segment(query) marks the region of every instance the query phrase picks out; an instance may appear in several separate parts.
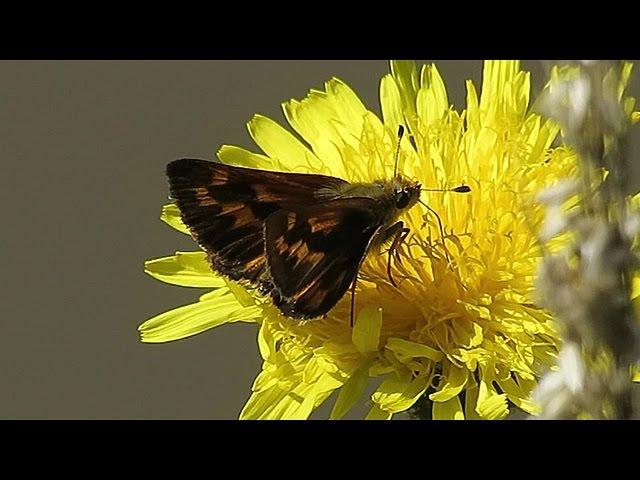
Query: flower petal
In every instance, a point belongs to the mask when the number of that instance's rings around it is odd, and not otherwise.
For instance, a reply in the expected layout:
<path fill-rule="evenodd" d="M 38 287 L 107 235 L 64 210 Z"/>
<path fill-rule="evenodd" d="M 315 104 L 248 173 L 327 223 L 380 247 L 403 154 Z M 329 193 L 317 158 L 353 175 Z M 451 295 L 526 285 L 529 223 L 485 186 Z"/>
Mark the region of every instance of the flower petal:
<path fill-rule="evenodd" d="M 341 387 L 330 415 L 330 419 L 339 419 L 349 412 L 364 392 L 369 382 L 368 370 L 371 362 L 367 362 L 365 365 L 356 370 L 345 384 Z"/>
<path fill-rule="evenodd" d="M 419 87 L 419 82 L 416 65 L 415 61 L 390 61 L 390 69 L 395 80 L 402 99 L 404 114 L 410 118 L 414 117 L 416 112 L 415 108 L 417 91 Z"/>
<path fill-rule="evenodd" d="M 493 60 L 485 61 L 483 66 L 482 89 L 480 100 L 480 110 L 486 112 L 498 110 L 503 110 L 506 94 L 506 88 L 514 79 L 520 70 L 520 61 Z"/>
<path fill-rule="evenodd" d="M 444 402 L 434 402 L 432 409 L 432 418 L 435 420 L 463 420 L 465 419 L 460 400 L 458 396 L 455 396 Z"/>
<path fill-rule="evenodd" d="M 325 88 L 339 119 L 344 123 L 359 129 L 363 117 L 368 111 L 356 93 L 343 81 L 335 77 L 325 84 Z"/>
<path fill-rule="evenodd" d="M 201 333 L 207 330 L 229 322 L 242 321 L 251 322 L 255 321 L 261 316 L 262 310 L 258 307 L 243 307 L 231 294 L 220 294 L 223 288 L 216 291 L 219 296 L 207 300 L 177 308 L 161 314 L 146 321 L 139 328 L 142 341 L 148 343 L 160 343 L 178 340 L 184 338 Z"/>
<path fill-rule="evenodd" d="M 393 131 L 397 131 L 399 125 L 403 125 L 404 123 L 403 106 L 401 96 L 396 83 L 391 75 L 385 75 L 380 82 L 380 100 L 384 124 Z"/>
<path fill-rule="evenodd" d="M 436 403 L 443 402 L 447 402 L 458 395 L 463 389 L 466 384 L 468 377 L 468 370 L 465 368 L 458 367 L 446 361 L 443 368 L 443 379 L 438 387 L 438 391 L 430 395 L 429 398 Z"/>
<path fill-rule="evenodd" d="M 421 375 L 415 378 L 408 372 L 399 375 L 395 372 L 387 377 L 372 395 L 372 400 L 384 410 L 392 413 L 396 413 L 404 411 L 410 408 L 427 389 L 430 381 L 430 375 Z"/>
<path fill-rule="evenodd" d="M 270 357 L 271 353 L 275 353 L 276 338 L 275 340 L 272 329 L 268 322 L 262 322 L 259 332 L 258 336 L 258 340 L 259 350 L 262 358 L 266 360 Z"/>
<path fill-rule="evenodd" d="M 467 106 L 466 113 L 467 131 L 479 131 L 480 127 L 480 123 L 479 108 L 478 98 L 474 84 L 471 80 L 467 80 L 466 83 L 467 95 L 466 100 Z"/>
<path fill-rule="evenodd" d="M 504 380 L 497 380 L 500 387 L 506 394 L 508 399 L 517 406 L 526 412 L 532 414 L 538 413 L 539 409 L 537 405 L 531 401 L 531 395 L 527 393 L 511 378 L 508 378 Z"/>
<path fill-rule="evenodd" d="M 424 65 L 421 72 L 421 87 L 417 94 L 416 104 L 418 117 L 420 117 L 424 126 L 428 126 L 437 121 L 443 118 L 449 107 L 448 98 L 445 85 L 435 65 Z"/>
<path fill-rule="evenodd" d="M 476 410 L 481 417 L 489 420 L 505 418 L 509 412 L 506 394 L 499 394 L 487 395 L 484 400 L 478 402 Z M 480 390 L 482 393 L 482 384 Z"/>
<path fill-rule="evenodd" d="M 404 360 L 407 360 L 415 358 L 428 358 L 436 362 L 441 360 L 443 356 L 441 352 L 433 348 L 426 345 L 417 343 L 397 337 L 390 337 L 387 341 L 385 348 L 392 351 L 400 361 L 404 363 Z"/>
<path fill-rule="evenodd" d="M 217 153 L 217 155 L 220 161 L 226 164 L 259 169 L 269 169 L 273 168 L 273 162 L 269 157 L 259 154 L 251 152 L 243 148 L 229 145 L 223 145 Z"/>
<path fill-rule="evenodd" d="M 252 394 L 243 408 L 239 416 L 239 420 L 264 419 L 273 419 L 280 418 L 279 416 L 269 417 L 269 413 L 275 408 L 287 408 L 294 405 L 295 400 L 276 385 L 268 389 L 252 393 Z"/>
<path fill-rule="evenodd" d="M 171 203 L 172 204 L 167 204 L 162 207 L 161 220 L 173 228 L 185 234 L 190 235 L 190 233 L 186 225 L 182 221 L 180 212 L 178 208 L 175 204 Z"/>
<path fill-rule="evenodd" d="M 380 335 L 382 323 L 382 309 L 373 307 L 366 307 L 359 312 L 352 333 L 352 341 L 360 353 L 367 353 L 377 351 L 379 347 Z"/>
<path fill-rule="evenodd" d="M 282 165 L 298 165 L 304 169 L 308 169 L 311 165 L 318 169 L 319 159 L 307 147 L 292 134 L 276 122 L 266 117 L 259 115 L 255 115 L 247 125 L 251 136 L 259 147 L 271 158 Z"/>
<path fill-rule="evenodd" d="M 365 418 L 367 420 L 390 420 L 394 414 L 381 409 L 378 405 L 374 405 L 367 414 Z"/>
<path fill-rule="evenodd" d="M 634 275 L 632 279 L 631 292 L 631 298 L 634 300 L 638 297 L 640 296 L 640 275 Z"/>
<path fill-rule="evenodd" d="M 311 90 L 304 100 L 292 100 L 282 104 L 285 117 L 290 124 L 312 148 L 317 157 L 321 158 L 327 173 L 335 175 L 343 175 L 345 171 L 341 150 L 348 146 L 353 150 L 358 151 L 360 138 L 362 130 L 363 116 L 368 112 L 358 97 L 348 85 L 335 77 L 325 83 L 325 91 Z"/>
<path fill-rule="evenodd" d="M 341 387 L 343 383 L 327 373 L 323 373 L 311 381 L 311 383 L 304 382 L 292 392 L 304 399 L 298 408 L 291 412 L 285 417 L 281 417 L 284 419 L 298 419 L 302 420 L 306 419 L 311 415 L 312 411 L 316 408 L 328 398 L 334 390 Z"/>
<path fill-rule="evenodd" d="M 231 280 L 224 279 L 225 283 L 227 287 L 231 293 L 240 304 L 244 307 L 250 307 L 256 305 L 256 301 L 254 297 L 241 285 Z"/>
<path fill-rule="evenodd" d="M 201 251 L 197 252 L 177 252 L 172 256 L 145 261 L 145 273 L 163 282 L 180 286 L 206 288 L 217 288 L 225 286 L 225 280 L 213 273 L 207 260 L 206 252 Z"/>
<path fill-rule="evenodd" d="M 495 366 L 493 361 L 489 361 L 486 366 L 480 365 L 481 375 L 476 410 L 481 417 L 487 419 L 501 419 L 507 416 L 509 412 L 507 400 L 507 395 L 503 393 L 499 395 L 492 384 L 495 377 Z"/>
<path fill-rule="evenodd" d="M 476 384 L 472 384 L 470 387 L 468 383 L 466 390 L 465 391 L 465 418 L 469 420 L 478 420 L 483 418 L 478 414 L 476 409 L 478 398 L 479 390 Z"/>

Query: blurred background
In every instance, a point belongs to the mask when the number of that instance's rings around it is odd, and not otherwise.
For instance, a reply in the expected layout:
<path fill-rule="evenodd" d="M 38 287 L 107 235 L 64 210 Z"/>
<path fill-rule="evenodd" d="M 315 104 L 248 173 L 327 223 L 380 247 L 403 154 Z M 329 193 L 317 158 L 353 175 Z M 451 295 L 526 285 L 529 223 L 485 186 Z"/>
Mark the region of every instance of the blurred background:
<path fill-rule="evenodd" d="M 177 250 L 195 250 L 195 243 L 159 221 L 160 207 L 168 201 L 164 169 L 168 162 L 179 157 L 213 158 L 221 144 L 231 144 L 257 150 L 244 126 L 255 112 L 285 122 L 279 104 L 291 98 L 303 98 L 310 88 L 322 88 L 324 81 L 335 75 L 350 84 L 370 110 L 379 114 L 378 81 L 389 70 L 387 61 L 0 61 L 0 149 L 3 186 L 3 299 L 0 305 L 0 419 L 237 419 L 261 365 L 256 341 L 257 325 L 234 323 L 176 343 L 153 345 L 141 344 L 136 327 L 145 320 L 166 310 L 195 301 L 204 290 L 177 287 L 161 283 L 142 273 L 145 259 L 170 255 Z M 465 107 L 465 79 L 481 84 L 482 61 L 435 61 L 448 87 L 450 102 L 459 110 Z M 544 86 L 546 63 L 526 60 L 523 67 L 531 71 L 535 91 Z M 640 79 L 634 75 L 629 90 L 636 98 L 640 96 Z M 640 128 L 636 127 L 630 147 L 637 152 L 640 145 Z M 326 418 L 332 399 L 313 418 Z M 362 418 L 362 411 L 354 410 L 349 418 Z M 636 170 L 633 185 L 640 185 L 640 176 Z"/>

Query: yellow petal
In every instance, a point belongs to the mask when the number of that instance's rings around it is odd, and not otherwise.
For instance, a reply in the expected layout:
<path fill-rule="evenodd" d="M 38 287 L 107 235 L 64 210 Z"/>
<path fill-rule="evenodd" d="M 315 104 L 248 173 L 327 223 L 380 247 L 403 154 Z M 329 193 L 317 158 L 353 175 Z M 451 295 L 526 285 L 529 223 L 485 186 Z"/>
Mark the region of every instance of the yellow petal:
<path fill-rule="evenodd" d="M 481 402 L 479 400 L 476 410 L 481 417 L 489 420 L 505 418 L 509 412 L 507 402 L 506 394 L 493 394 Z M 480 389 L 482 391 L 482 385 Z"/>
<path fill-rule="evenodd" d="M 478 98 L 474 84 L 471 80 L 466 80 L 467 95 L 466 100 L 467 106 L 466 113 L 466 117 L 468 128 L 471 132 L 479 131 L 480 127 L 479 107 L 478 102 Z"/>
<path fill-rule="evenodd" d="M 264 360 L 268 359 L 272 353 L 275 353 L 275 348 L 276 340 L 273 335 L 269 322 L 262 322 L 259 332 L 258 336 L 258 340 L 259 350 L 261 355 Z"/>
<path fill-rule="evenodd" d="M 429 385 L 430 375 L 422 375 L 414 378 L 410 375 L 398 375 L 394 373 L 389 375 L 372 395 L 372 400 L 384 410 L 392 413 L 396 413 L 404 411 L 410 408 L 418 399 L 422 395 Z"/>
<path fill-rule="evenodd" d="M 199 297 L 199 302 L 204 302 L 217 299 L 221 299 L 224 300 L 229 298 L 230 291 L 226 288 L 219 288 L 205 293 Z"/>
<path fill-rule="evenodd" d="M 434 403 L 432 409 L 432 418 L 435 420 L 463 420 L 465 419 L 460 400 L 458 396 L 456 396 L 446 401 Z"/>
<path fill-rule="evenodd" d="M 477 385 L 473 384 L 465 389 L 465 415 L 466 419 L 473 420 L 477 420 L 481 419 L 476 410 L 477 403 L 479 390 Z"/>
<path fill-rule="evenodd" d="M 339 388 L 344 384 L 327 373 L 325 373 L 315 378 L 311 384 L 304 383 L 294 390 L 293 393 L 300 396 L 304 399 L 298 408 L 289 413 L 286 417 L 282 417 L 283 419 L 304 420 L 308 418 L 314 410 L 328 398 L 335 389 Z"/>
<path fill-rule="evenodd" d="M 370 363 L 368 363 L 356 370 L 345 384 L 341 387 L 330 415 L 330 419 L 339 419 L 349 412 L 364 392 L 369 382 L 368 370 Z"/>
<path fill-rule="evenodd" d="M 282 104 L 285 117 L 290 124 L 312 148 L 315 155 L 323 160 L 324 165 L 306 161 L 313 168 L 325 168 L 323 172 L 338 176 L 344 175 L 344 163 L 340 149 L 347 145 L 357 151 L 362 130 L 363 118 L 367 111 L 357 95 L 343 81 L 333 78 L 325 83 L 325 91 L 311 90 L 307 96 L 302 101 L 292 100 Z"/>
<path fill-rule="evenodd" d="M 404 363 L 407 360 L 415 358 L 428 358 L 434 361 L 440 361 L 443 357 L 441 352 L 426 345 L 416 343 L 411 341 L 396 337 L 390 337 L 387 341 L 385 348 L 392 351 L 400 361 Z"/>
<path fill-rule="evenodd" d="M 538 407 L 530 400 L 530 394 L 526 393 L 511 377 L 504 380 L 497 380 L 500 387 L 506 394 L 508 399 L 517 406 L 526 412 L 533 414 L 538 413 Z"/>
<path fill-rule="evenodd" d="M 631 118 L 631 122 L 633 125 L 639 122 L 640 120 L 640 111 L 636 111 L 632 113 Z"/>
<path fill-rule="evenodd" d="M 403 106 L 398 86 L 391 75 L 385 75 L 380 82 L 380 100 L 384 124 L 394 132 L 398 130 L 398 126 L 404 124 Z"/>
<path fill-rule="evenodd" d="M 300 381 L 299 371 L 284 368 L 280 373 L 274 371 L 270 375 L 280 376 L 281 380 L 288 379 L 288 385 L 282 383 L 268 389 L 254 392 L 241 413 L 241 419 L 269 419 L 300 420 L 307 419 L 313 411 L 317 407 L 328 398 L 335 389 L 341 386 L 342 382 L 325 373 L 321 373 L 310 383 Z M 278 390 L 277 394 L 271 393 L 272 389 Z"/>
<path fill-rule="evenodd" d="M 227 287 L 231 293 L 240 304 L 244 307 L 250 307 L 256 304 L 255 298 L 248 292 L 245 288 L 234 281 L 224 279 L 225 283 Z"/>
<path fill-rule="evenodd" d="M 200 252 L 177 252 L 172 256 L 145 261 L 145 272 L 154 278 L 167 283 L 181 286 L 207 288 L 217 288 L 225 286 L 225 280 L 213 273 L 208 262 L 206 252 L 198 251 Z"/>
<path fill-rule="evenodd" d="M 631 292 L 631 299 L 635 299 L 640 296 L 640 275 L 635 274 L 632 279 Z"/>
<path fill-rule="evenodd" d="M 629 120 L 631 125 L 634 125 L 635 123 L 633 116 L 635 110 L 636 104 L 636 99 L 632 97 L 626 97 L 622 102 L 623 110 L 626 116 Z"/>
<path fill-rule="evenodd" d="M 486 366 L 480 366 L 481 374 L 476 410 L 481 417 L 487 419 L 500 419 L 506 417 L 509 412 L 508 408 L 507 397 L 506 393 L 498 394 L 492 383 L 495 376 L 495 367 L 493 361 L 489 361 Z"/>
<path fill-rule="evenodd" d="M 374 405 L 367 414 L 365 418 L 367 420 L 390 420 L 393 414 L 381 409 L 378 405 Z"/>
<path fill-rule="evenodd" d="M 269 157 L 260 154 L 254 153 L 240 147 L 228 145 L 223 145 L 218 152 L 217 155 L 221 162 L 226 164 L 244 167 L 260 169 L 269 169 L 273 168 L 273 163 Z"/>
<path fill-rule="evenodd" d="M 513 81 L 520 69 L 520 61 L 498 60 L 486 60 L 483 65 L 482 87 L 481 100 L 481 108 L 487 110 L 490 106 L 489 104 L 501 101 L 504 97 L 504 90 L 507 84 Z"/>
<path fill-rule="evenodd" d="M 186 225 L 182 221 L 180 212 L 178 208 L 175 204 L 167 204 L 162 207 L 161 220 L 166 223 L 173 228 L 185 234 L 190 235 L 190 233 Z"/>
<path fill-rule="evenodd" d="M 300 407 L 296 409 L 285 417 L 282 417 L 282 419 L 289 420 L 307 420 L 311 414 L 315 406 L 316 402 L 316 395 L 310 395 L 305 397 Z"/>
<path fill-rule="evenodd" d="M 434 122 L 443 118 L 449 107 L 448 97 L 444 83 L 435 65 L 424 65 L 421 72 L 421 87 L 417 94 L 416 107 L 417 105 L 417 113 L 425 126 L 429 126 Z"/>
<path fill-rule="evenodd" d="M 216 298 L 180 307 L 161 314 L 146 321 L 139 328 L 142 341 L 148 343 L 162 343 L 177 340 L 201 333 L 207 330 L 232 321 L 254 321 L 259 318 L 262 312 L 258 307 L 242 307 L 233 296 L 229 294 Z"/>
<path fill-rule="evenodd" d="M 325 88 L 328 94 L 328 98 L 337 114 L 338 119 L 358 130 L 361 126 L 362 118 L 367 110 L 356 93 L 343 81 L 335 77 L 325 83 Z"/>
<path fill-rule="evenodd" d="M 416 95 L 419 87 L 418 82 L 419 82 L 417 72 L 416 63 L 413 61 L 406 61 L 399 60 L 390 62 L 390 69 L 398 87 L 402 100 L 403 108 L 408 116 L 412 117 L 415 113 Z"/>
<path fill-rule="evenodd" d="M 302 165 L 306 164 L 310 165 L 319 163 L 317 157 L 300 141 L 291 133 L 274 121 L 266 117 L 259 115 L 255 115 L 247 126 L 252 137 L 257 144 L 268 156 L 282 164 L 297 165 Z"/>
<path fill-rule="evenodd" d="M 286 408 L 295 403 L 295 400 L 277 386 L 261 391 L 252 393 L 252 394 L 243 408 L 239 416 L 240 420 L 275 419 L 281 418 L 277 415 L 270 417 L 269 414 L 276 408 Z"/>
<path fill-rule="evenodd" d="M 633 69 L 633 62 L 623 62 L 619 74 L 617 89 L 618 100 L 622 99 L 624 91 L 626 88 Z"/>
<path fill-rule="evenodd" d="M 352 333 L 352 341 L 360 353 L 367 353 L 377 351 L 379 347 L 380 334 L 382 323 L 382 309 L 373 307 L 364 307 L 358 314 Z"/>
<path fill-rule="evenodd" d="M 465 368 L 458 367 L 446 361 L 443 368 L 443 378 L 438 387 L 438 391 L 430 395 L 429 398 L 436 403 L 442 402 L 446 402 L 457 396 L 463 389 L 466 384 L 468 377 L 468 370 Z"/>

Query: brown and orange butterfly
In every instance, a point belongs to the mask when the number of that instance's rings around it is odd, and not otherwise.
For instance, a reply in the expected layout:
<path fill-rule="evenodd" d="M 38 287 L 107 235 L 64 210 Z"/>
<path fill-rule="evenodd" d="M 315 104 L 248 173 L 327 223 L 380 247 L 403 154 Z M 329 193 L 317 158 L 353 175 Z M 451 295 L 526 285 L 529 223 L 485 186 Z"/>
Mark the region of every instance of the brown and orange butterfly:
<path fill-rule="evenodd" d="M 396 285 L 391 274 L 391 255 L 409 231 L 398 217 L 417 203 L 422 189 L 420 184 L 395 173 L 392 179 L 367 183 L 351 183 L 331 176 L 277 172 L 237 167 L 199 159 L 178 159 L 167 166 L 171 198 L 175 201 L 192 236 L 207 253 L 213 270 L 237 281 L 245 281 L 259 288 L 262 293 L 270 295 L 274 303 L 284 315 L 297 319 L 313 319 L 327 314 L 343 296 L 351 285 L 355 289 L 358 271 L 368 252 L 375 247 L 391 241 L 387 270 L 391 284 Z M 468 192 L 470 187 L 462 186 L 448 191 Z M 353 293 L 352 289 L 351 321 L 353 322 Z"/>

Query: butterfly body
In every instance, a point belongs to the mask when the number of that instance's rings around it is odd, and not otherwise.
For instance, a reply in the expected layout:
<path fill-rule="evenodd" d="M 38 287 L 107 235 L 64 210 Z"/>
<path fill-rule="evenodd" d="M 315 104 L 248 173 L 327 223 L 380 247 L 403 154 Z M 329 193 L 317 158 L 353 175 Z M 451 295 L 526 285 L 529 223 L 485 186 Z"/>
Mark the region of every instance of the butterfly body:
<path fill-rule="evenodd" d="M 264 171 L 193 159 L 181 159 L 170 163 L 167 168 L 171 197 L 180 209 L 183 221 L 188 227 L 193 237 L 208 254 L 212 269 L 236 281 L 245 281 L 269 295 L 284 315 L 298 319 L 312 319 L 325 315 L 342 297 L 355 280 L 360 267 L 370 249 L 394 238 L 394 245 L 405 230 L 398 217 L 418 202 L 421 185 L 400 176 L 371 183 L 351 183 L 331 176 Z"/>

